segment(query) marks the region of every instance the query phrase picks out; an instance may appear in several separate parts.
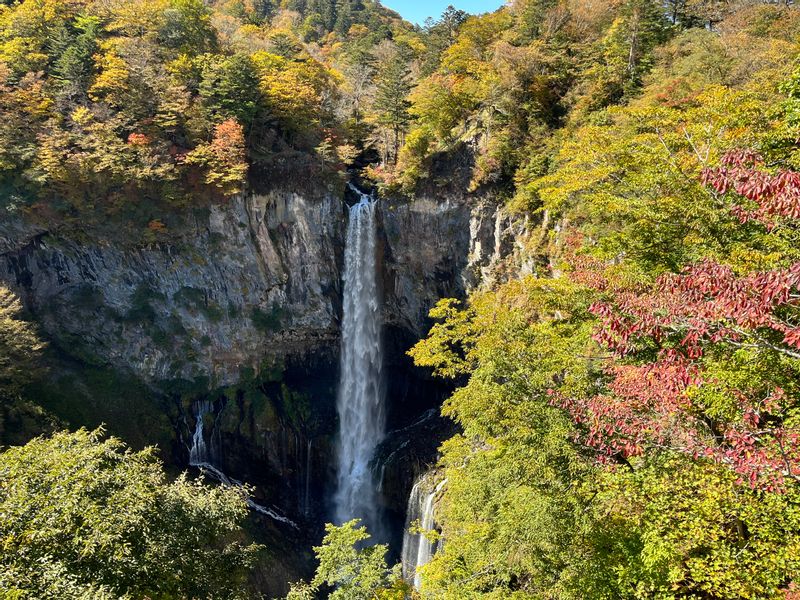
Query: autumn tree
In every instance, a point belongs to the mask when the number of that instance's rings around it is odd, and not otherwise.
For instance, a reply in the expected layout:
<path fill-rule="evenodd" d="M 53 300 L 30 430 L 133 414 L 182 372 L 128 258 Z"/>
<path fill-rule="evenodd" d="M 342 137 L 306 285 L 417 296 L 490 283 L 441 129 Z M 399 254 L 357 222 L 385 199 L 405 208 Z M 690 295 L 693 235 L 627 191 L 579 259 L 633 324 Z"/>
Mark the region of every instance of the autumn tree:
<path fill-rule="evenodd" d="M 800 329 L 796 325 L 796 295 L 800 287 L 800 262 L 790 263 L 783 268 L 737 276 L 731 268 L 708 260 L 686 267 L 680 274 L 662 275 L 651 290 L 612 288 L 611 301 L 596 303 L 590 310 L 601 319 L 596 341 L 622 356 L 657 353 L 657 360 L 612 368 L 611 396 L 600 396 L 576 403 L 565 401 L 578 420 L 588 425 L 587 441 L 607 456 L 634 456 L 654 447 L 666 447 L 728 466 L 750 485 L 778 491 L 790 480 L 800 480 L 800 430 L 785 376 L 751 379 L 743 390 L 724 382 L 717 371 L 705 375 L 702 358 L 710 353 L 719 362 L 723 351 L 748 353 L 753 361 L 783 361 L 788 371 L 800 367 Z M 755 153 L 740 151 L 726 154 L 719 167 L 704 170 L 703 180 L 721 195 L 731 195 L 730 211 L 744 224 L 756 220 L 770 229 L 800 219 L 800 173 L 784 170 L 774 174 L 764 171 L 762 158 Z"/>
<path fill-rule="evenodd" d="M 558 234 L 526 238 L 524 255 L 537 275 L 519 278 L 511 256 L 497 272 L 510 269 L 512 280 L 472 294 L 465 305 L 445 300 L 431 313 L 437 323 L 411 352 L 416 362 L 463 383 L 443 406 L 464 432 L 443 443 L 438 467 L 447 482 L 436 507 L 445 545 L 422 571 L 422 594 L 432 597 L 685 598 L 793 597 L 800 571 L 796 546 L 799 516 L 797 389 L 797 263 L 796 87 L 791 78 L 780 88 L 762 82 L 783 80 L 793 67 L 765 48 L 777 40 L 718 38 L 718 34 L 698 31 L 685 33 L 646 60 L 664 61 L 641 82 L 642 92 L 587 117 L 575 110 L 555 153 L 542 157 L 538 174 L 516 192 L 527 197 L 514 208 L 524 216 L 558 224 Z M 761 71 L 755 81 L 728 77 L 745 63 Z M 758 147 L 760 152 L 730 151 L 737 147 Z M 726 44 L 747 48 L 746 58 Z M 414 128 L 407 144 L 420 143 Z"/>
<path fill-rule="evenodd" d="M 652 0 L 625 0 L 618 10 L 617 16 L 599 46 L 598 64 L 590 70 L 589 79 L 593 88 L 587 98 L 590 108 L 597 108 L 612 103 L 618 102 L 635 91 L 641 85 L 643 76 L 653 64 L 653 48 L 667 39 L 669 32 L 666 26 L 666 18 L 660 3 Z"/>
<path fill-rule="evenodd" d="M 245 144 L 243 127 L 233 119 L 228 119 L 215 127 L 213 139 L 207 144 L 202 144 L 186 155 L 185 160 L 186 164 L 200 166 L 204 171 L 204 179 L 205 183 L 215 188 L 224 196 L 230 196 L 242 190 L 247 172 Z"/>
<path fill-rule="evenodd" d="M 173 48 L 183 53 L 193 55 L 214 50 L 216 45 L 216 33 L 211 24 L 211 11 L 202 0 L 168 0 L 162 12 L 158 33 L 158 39 L 160 43 L 169 48 Z"/>
<path fill-rule="evenodd" d="M 253 56 L 259 76 L 259 90 L 263 96 L 270 116 L 275 119 L 284 132 L 289 136 L 300 138 L 307 132 L 319 125 L 324 115 L 323 97 L 330 91 L 330 82 L 329 73 L 323 65 L 310 58 L 302 60 L 288 60 L 284 57 L 265 52 L 260 52 Z"/>

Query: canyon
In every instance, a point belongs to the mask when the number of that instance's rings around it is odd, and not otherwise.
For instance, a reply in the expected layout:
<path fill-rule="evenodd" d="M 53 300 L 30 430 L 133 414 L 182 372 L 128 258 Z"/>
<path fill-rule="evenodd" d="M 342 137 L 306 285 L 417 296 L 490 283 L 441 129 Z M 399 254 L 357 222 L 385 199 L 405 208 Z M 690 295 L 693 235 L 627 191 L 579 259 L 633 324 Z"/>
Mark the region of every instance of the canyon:
<path fill-rule="evenodd" d="M 185 217 L 171 244 L 136 245 L 74 235 L 67 229 L 49 230 L 18 217 L 0 225 L 0 280 L 17 293 L 48 339 L 52 365 L 49 383 L 38 392 L 51 399 L 48 408 L 70 426 L 104 426 L 135 446 L 157 444 L 167 465 L 175 472 L 205 462 L 225 477 L 255 486 L 254 502 L 301 525 L 299 533 L 272 518 L 270 535 L 307 548 L 318 540 L 322 524 L 332 519 L 336 486 L 337 390 L 339 385 L 345 239 L 350 207 L 361 200 L 357 191 L 323 186 L 295 191 L 278 185 L 266 192 L 243 194 Z M 399 557 L 408 500 L 413 483 L 435 461 L 437 445 L 453 431 L 453 424 L 438 416 L 438 407 L 452 388 L 412 365 L 405 352 L 428 331 L 428 311 L 440 298 L 459 297 L 499 276 L 511 261 L 517 273 L 531 267 L 520 264 L 529 235 L 527 222 L 514 220 L 499 207 L 491 192 L 470 194 L 434 189 L 410 199 L 381 198 L 375 202 L 377 283 L 379 289 L 386 432 L 375 453 L 376 500 L 387 527 L 381 537 Z M 294 574 L 305 574 L 303 561 L 283 555 L 275 560 L 286 563 L 266 588 L 277 593 Z M 190 456 L 198 447 L 199 434 L 204 456 Z"/>

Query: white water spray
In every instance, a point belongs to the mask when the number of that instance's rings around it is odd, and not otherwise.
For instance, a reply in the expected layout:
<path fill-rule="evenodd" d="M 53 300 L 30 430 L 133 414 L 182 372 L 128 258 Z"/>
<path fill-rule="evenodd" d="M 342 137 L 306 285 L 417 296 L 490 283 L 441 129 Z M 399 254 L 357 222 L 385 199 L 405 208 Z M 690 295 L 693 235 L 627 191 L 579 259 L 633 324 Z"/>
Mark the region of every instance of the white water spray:
<path fill-rule="evenodd" d="M 429 486 L 433 483 L 427 475 L 419 478 L 413 487 L 409 498 L 401 557 L 403 576 L 406 580 L 413 583 L 415 588 L 419 588 L 421 580 L 418 570 L 430 561 L 438 547 L 437 542 L 430 542 L 422 533 L 412 533 L 409 529 L 417 524 L 422 531 L 428 531 L 435 528 L 434 509 L 436 497 L 445 485 L 446 480 L 442 481 L 431 490 Z"/>
<path fill-rule="evenodd" d="M 306 456 L 305 481 L 303 507 L 303 512 L 306 517 L 309 516 L 311 504 L 310 497 L 310 491 L 311 469 L 312 465 L 311 461 L 312 449 L 312 439 L 307 440 Z"/>
<path fill-rule="evenodd" d="M 338 474 L 335 498 L 335 521 L 342 523 L 354 518 L 361 518 L 373 533 L 380 529 L 375 484 L 369 465 L 376 447 L 383 437 L 385 420 L 382 394 L 381 375 L 382 356 L 380 303 L 377 276 L 376 237 L 376 202 L 366 195 L 359 192 L 361 201 L 350 208 L 345 249 L 345 259 L 341 353 L 341 376 L 337 400 L 339 421 Z"/>

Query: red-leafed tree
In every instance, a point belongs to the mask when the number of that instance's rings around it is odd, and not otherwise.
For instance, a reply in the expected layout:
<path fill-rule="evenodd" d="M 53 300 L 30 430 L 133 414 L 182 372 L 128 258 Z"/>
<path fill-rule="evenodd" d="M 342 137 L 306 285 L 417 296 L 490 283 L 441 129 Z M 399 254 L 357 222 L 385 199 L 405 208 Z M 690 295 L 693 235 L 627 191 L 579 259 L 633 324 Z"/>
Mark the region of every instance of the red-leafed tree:
<path fill-rule="evenodd" d="M 584 433 L 581 442 L 596 451 L 602 461 L 624 461 L 651 451 L 666 450 L 728 466 L 752 487 L 779 492 L 790 479 L 800 480 L 800 418 L 792 390 L 783 389 L 781 373 L 789 361 L 800 360 L 800 262 L 764 272 L 740 273 L 711 259 L 686 267 L 680 274 L 664 274 L 650 287 L 637 289 L 617 285 L 599 273 L 598 265 L 584 262 L 576 269 L 576 276 L 605 296 L 589 309 L 600 320 L 594 339 L 618 357 L 606 371 L 609 381 L 605 394 L 587 398 L 565 398 L 553 391 L 554 401 L 567 408 Z M 726 154 L 719 167 L 703 171 L 703 181 L 714 193 L 731 201 L 731 210 L 743 224 L 755 220 L 769 229 L 795 226 L 800 218 L 800 173 L 789 171 L 767 172 L 760 156 L 747 150 Z M 743 350 L 772 358 L 774 368 L 747 382 L 723 380 L 709 365 L 722 357 Z M 722 398 L 723 407 L 709 402 L 708 397 Z"/>
<path fill-rule="evenodd" d="M 223 195 L 229 196 L 240 192 L 247 174 L 248 167 L 246 157 L 244 131 L 242 125 L 234 119 L 228 119 L 215 126 L 213 138 L 210 143 L 202 144 L 187 154 L 184 160 L 188 164 L 194 164 L 205 168 L 205 183 L 214 187 L 221 191 Z"/>

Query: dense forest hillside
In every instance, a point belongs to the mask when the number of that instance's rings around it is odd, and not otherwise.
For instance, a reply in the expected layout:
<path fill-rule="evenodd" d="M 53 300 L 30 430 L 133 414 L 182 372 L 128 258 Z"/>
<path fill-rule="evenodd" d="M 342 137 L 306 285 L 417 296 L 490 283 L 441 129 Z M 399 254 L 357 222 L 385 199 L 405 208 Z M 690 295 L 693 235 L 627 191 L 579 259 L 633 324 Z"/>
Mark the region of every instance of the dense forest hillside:
<path fill-rule="evenodd" d="M 0 598 L 163 598 L 520 599 L 797 599 L 800 595 L 800 11 L 791 0 L 513 0 L 494 12 L 475 16 L 453 8 L 417 27 L 374 0 L 0 0 L 0 474 Z M 379 522 L 341 521 L 335 456 L 341 456 L 347 375 L 372 384 L 375 438 L 364 463 Z M 352 285 L 363 293 L 366 272 L 376 292 L 353 308 Z M 377 365 L 352 367 L 352 344 Z"/>
<path fill-rule="evenodd" d="M 2 109 L 16 118 L 3 122 L 2 184 L 7 208 L 29 210 L 49 224 L 77 223 L 84 230 L 111 217 L 127 226 L 127 234 L 151 242 L 167 238 L 170 213 L 226 198 L 244 189 L 250 173 L 286 177 L 309 172 L 328 177 L 356 159 L 368 143 L 375 149 L 391 128 L 392 98 L 380 95 L 392 83 L 383 81 L 388 66 L 427 51 L 420 32 L 373 2 L 308 3 L 230 2 L 208 7 L 202 0 L 87 2 L 13 2 L 0 13 Z"/>

